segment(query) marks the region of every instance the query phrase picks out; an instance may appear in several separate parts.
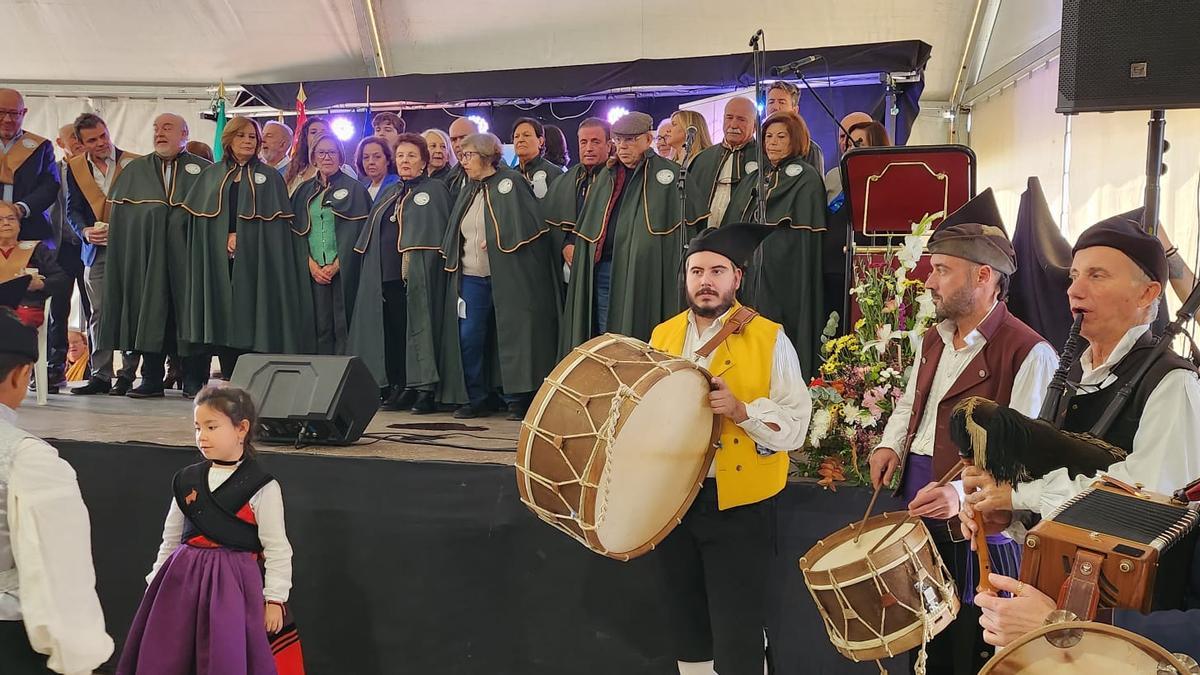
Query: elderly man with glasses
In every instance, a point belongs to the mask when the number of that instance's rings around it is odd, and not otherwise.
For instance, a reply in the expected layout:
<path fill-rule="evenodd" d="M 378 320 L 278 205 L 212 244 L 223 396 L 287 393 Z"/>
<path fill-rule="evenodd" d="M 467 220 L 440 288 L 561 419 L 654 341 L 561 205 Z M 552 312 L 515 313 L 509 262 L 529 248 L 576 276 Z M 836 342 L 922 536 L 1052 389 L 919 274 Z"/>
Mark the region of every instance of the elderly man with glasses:
<path fill-rule="evenodd" d="M 15 203 L 20 212 L 21 222 L 20 239 L 25 240 L 52 239 L 54 234 L 47 212 L 57 199 L 60 183 L 53 147 L 49 140 L 23 130 L 22 125 L 27 110 L 21 93 L 12 89 L 0 88 L 0 200 Z"/>

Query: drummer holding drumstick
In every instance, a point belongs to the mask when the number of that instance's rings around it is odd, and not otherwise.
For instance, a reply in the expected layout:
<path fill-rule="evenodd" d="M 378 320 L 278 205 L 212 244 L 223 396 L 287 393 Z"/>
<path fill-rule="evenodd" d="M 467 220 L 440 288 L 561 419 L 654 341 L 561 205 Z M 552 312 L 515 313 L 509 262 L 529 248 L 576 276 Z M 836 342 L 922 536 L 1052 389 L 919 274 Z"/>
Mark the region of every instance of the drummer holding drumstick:
<path fill-rule="evenodd" d="M 774 496 L 784 488 L 789 465 L 787 452 L 802 445 L 811 415 L 811 402 L 795 348 L 780 326 L 736 302 L 744 270 L 762 239 L 774 230 L 766 225 L 732 224 L 707 230 L 692 240 L 683 266 L 689 309 L 655 327 L 650 341 L 654 348 L 692 360 L 713 375 L 710 402 L 713 412 L 723 416 L 720 445 L 704 485 L 682 521 L 657 548 L 676 657 L 681 675 L 762 675 L 766 661 L 766 581 L 775 546 Z"/>
<path fill-rule="evenodd" d="M 960 456 L 949 434 L 949 417 L 956 403 L 974 394 L 1002 402 L 1028 415 L 1036 415 L 1058 361 L 1052 346 L 1008 311 L 1005 301 L 1009 276 L 1016 270 L 1015 255 L 990 190 L 986 190 L 943 221 L 928 242 L 933 270 L 925 283 L 931 292 L 939 322 L 923 334 L 915 371 L 884 430 L 882 442 L 869 459 L 874 486 L 889 483 L 895 472 L 900 471 L 900 490 L 909 504 L 909 514 L 924 518 L 944 562 L 955 579 L 963 602 L 957 618 L 927 645 L 927 674 L 976 673 L 993 653 L 978 624 L 980 611 L 972 602 L 979 577 L 977 560 L 959 531 L 957 517 L 961 502 L 961 487 L 936 483 L 956 465 Z M 1000 535 L 988 538 L 989 559 L 993 569 L 1015 577 L 1020 564 L 1020 544 Z"/>

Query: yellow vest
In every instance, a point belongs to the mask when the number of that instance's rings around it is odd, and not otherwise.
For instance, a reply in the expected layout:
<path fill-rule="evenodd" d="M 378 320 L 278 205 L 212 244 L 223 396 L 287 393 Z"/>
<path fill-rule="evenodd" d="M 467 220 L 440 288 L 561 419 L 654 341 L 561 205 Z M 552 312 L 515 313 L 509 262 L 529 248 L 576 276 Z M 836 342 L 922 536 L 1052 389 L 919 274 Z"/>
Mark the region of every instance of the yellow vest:
<path fill-rule="evenodd" d="M 762 501 L 780 492 L 785 485 L 789 466 L 788 454 L 783 451 L 760 457 L 750 436 L 729 418 L 723 418 L 720 442 L 715 458 L 718 506 L 721 510 Z M 737 398 L 746 403 L 769 396 L 773 354 L 780 325 L 758 315 L 740 333 L 731 335 L 712 353 L 709 370 L 712 375 L 723 379 Z M 688 312 L 686 311 L 658 325 L 653 331 L 650 342 L 654 349 L 681 356 L 688 328 Z M 723 318 L 727 319 L 741 306 L 736 304 Z"/>

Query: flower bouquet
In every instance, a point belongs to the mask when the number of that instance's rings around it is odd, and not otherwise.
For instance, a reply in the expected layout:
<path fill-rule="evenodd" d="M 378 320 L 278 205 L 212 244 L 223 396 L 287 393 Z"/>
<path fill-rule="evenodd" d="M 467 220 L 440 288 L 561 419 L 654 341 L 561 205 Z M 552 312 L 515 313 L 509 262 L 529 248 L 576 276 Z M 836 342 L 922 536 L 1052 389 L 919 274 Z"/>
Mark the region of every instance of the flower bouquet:
<path fill-rule="evenodd" d="M 920 258 L 932 221 L 943 214 L 925 215 L 905 237 L 903 246 L 888 251 L 881 266 L 855 266 L 854 287 L 850 290 L 863 314 L 848 335 L 835 336 L 840 319 L 835 311 L 821 333 L 821 367 L 809 384 L 814 409 L 805 447 L 793 454 L 794 471 L 801 477 L 818 478 L 821 485 L 834 490 L 838 483 L 870 484 L 867 458 L 880 441 L 887 420 L 906 388 L 922 333 L 933 323 L 934 305 L 922 281 L 907 278 Z"/>

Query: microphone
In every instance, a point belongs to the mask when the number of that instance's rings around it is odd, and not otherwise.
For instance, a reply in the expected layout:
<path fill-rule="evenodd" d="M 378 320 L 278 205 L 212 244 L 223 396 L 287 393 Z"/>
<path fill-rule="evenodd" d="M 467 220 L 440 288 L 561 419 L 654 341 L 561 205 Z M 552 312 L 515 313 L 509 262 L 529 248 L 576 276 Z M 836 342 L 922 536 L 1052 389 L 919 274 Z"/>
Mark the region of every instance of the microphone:
<path fill-rule="evenodd" d="M 694 143 L 695 137 L 698 132 L 697 127 L 693 125 L 688 127 L 686 131 L 685 146 L 690 147 Z"/>
<path fill-rule="evenodd" d="M 775 75 L 781 75 L 787 73 L 795 72 L 824 58 L 820 55 L 813 55 L 792 62 L 784 65 L 773 67 L 771 72 Z"/>
<path fill-rule="evenodd" d="M 764 34 L 762 29 L 758 29 L 752 36 L 749 42 L 749 47 L 757 47 L 759 40 Z"/>

